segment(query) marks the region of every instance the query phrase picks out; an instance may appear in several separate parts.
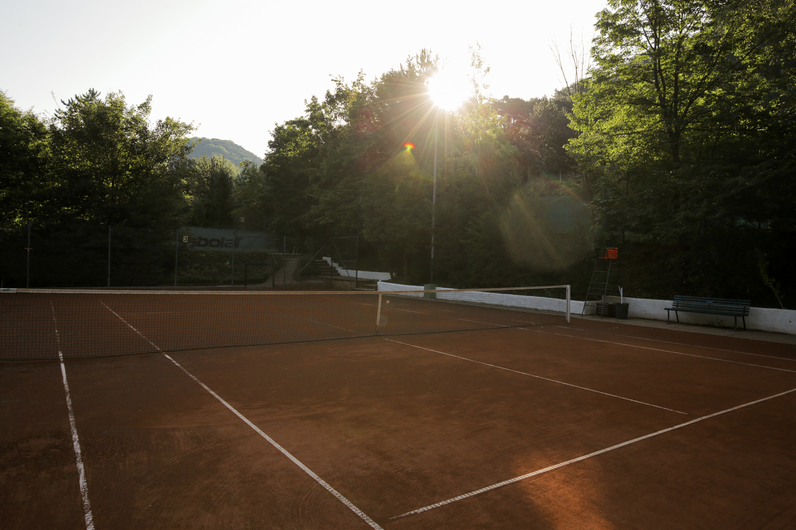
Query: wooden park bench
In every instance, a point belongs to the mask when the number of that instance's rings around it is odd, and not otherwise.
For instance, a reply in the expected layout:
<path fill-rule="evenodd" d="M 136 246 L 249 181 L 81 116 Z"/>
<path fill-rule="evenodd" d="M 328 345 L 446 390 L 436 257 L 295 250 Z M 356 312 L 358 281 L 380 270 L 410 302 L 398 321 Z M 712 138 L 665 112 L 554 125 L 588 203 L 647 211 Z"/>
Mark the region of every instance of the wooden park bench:
<path fill-rule="evenodd" d="M 667 322 L 669 322 L 670 311 L 674 311 L 679 324 L 679 312 L 685 312 L 731 316 L 735 317 L 735 330 L 737 330 L 737 318 L 741 316 L 743 323 L 744 329 L 746 329 L 745 320 L 745 316 L 749 316 L 751 300 L 741 300 L 675 295 L 673 300 L 672 307 L 665 308 L 667 312 Z"/>

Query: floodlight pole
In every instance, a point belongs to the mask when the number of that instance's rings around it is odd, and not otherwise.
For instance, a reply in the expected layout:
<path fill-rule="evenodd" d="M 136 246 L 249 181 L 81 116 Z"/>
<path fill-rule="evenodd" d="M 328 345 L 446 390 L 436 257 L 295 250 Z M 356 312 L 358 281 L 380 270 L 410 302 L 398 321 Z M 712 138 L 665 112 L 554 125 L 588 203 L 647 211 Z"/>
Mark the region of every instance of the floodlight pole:
<path fill-rule="evenodd" d="M 434 262 L 435 236 L 435 212 L 436 198 L 437 176 L 437 149 L 438 127 L 438 111 L 435 119 L 434 134 L 434 152 L 433 175 L 432 209 L 431 243 L 430 284 L 433 284 Z"/>

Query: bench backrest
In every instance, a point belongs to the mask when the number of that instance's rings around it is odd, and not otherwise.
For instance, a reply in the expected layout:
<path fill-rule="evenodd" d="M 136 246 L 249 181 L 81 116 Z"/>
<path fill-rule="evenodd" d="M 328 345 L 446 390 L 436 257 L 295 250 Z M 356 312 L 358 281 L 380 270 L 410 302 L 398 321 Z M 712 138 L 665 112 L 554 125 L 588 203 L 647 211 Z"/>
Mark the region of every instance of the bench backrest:
<path fill-rule="evenodd" d="M 726 299 L 703 297 L 698 297 L 679 295 L 674 295 L 673 307 L 679 309 L 687 309 L 710 310 L 741 313 L 745 316 L 749 314 L 751 300 Z"/>

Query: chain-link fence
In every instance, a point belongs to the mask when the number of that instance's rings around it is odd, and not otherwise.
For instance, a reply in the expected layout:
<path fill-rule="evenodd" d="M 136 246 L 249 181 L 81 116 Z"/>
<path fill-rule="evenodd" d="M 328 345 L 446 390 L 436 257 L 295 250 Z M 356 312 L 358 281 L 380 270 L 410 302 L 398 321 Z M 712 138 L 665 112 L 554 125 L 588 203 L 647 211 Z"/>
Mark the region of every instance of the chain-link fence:
<path fill-rule="evenodd" d="M 294 284 L 298 278 L 320 274 L 315 264 L 319 258 L 330 256 L 340 267 L 355 269 L 357 238 L 335 238 L 324 240 L 300 239 L 262 231 L 246 230 L 235 227 L 206 228 L 194 227 L 153 230 L 85 223 L 42 225 L 31 223 L 25 226 L 0 232 L 0 279 L 3 287 L 99 287 L 262 286 L 269 287 Z"/>

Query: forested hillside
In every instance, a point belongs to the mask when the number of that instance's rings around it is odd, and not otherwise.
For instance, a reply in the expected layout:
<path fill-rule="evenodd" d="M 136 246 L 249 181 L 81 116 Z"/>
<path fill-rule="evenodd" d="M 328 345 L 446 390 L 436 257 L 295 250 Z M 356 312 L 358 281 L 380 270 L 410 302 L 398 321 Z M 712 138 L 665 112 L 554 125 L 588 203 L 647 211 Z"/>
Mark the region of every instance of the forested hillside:
<path fill-rule="evenodd" d="M 250 161 L 259 166 L 264 162 L 261 158 L 240 146 L 229 140 L 212 139 L 192 137 L 190 141 L 195 144 L 193 151 L 189 154 L 189 158 L 196 159 L 203 157 L 211 158 L 214 156 L 220 156 L 231 162 L 236 166 L 245 161 Z"/>

